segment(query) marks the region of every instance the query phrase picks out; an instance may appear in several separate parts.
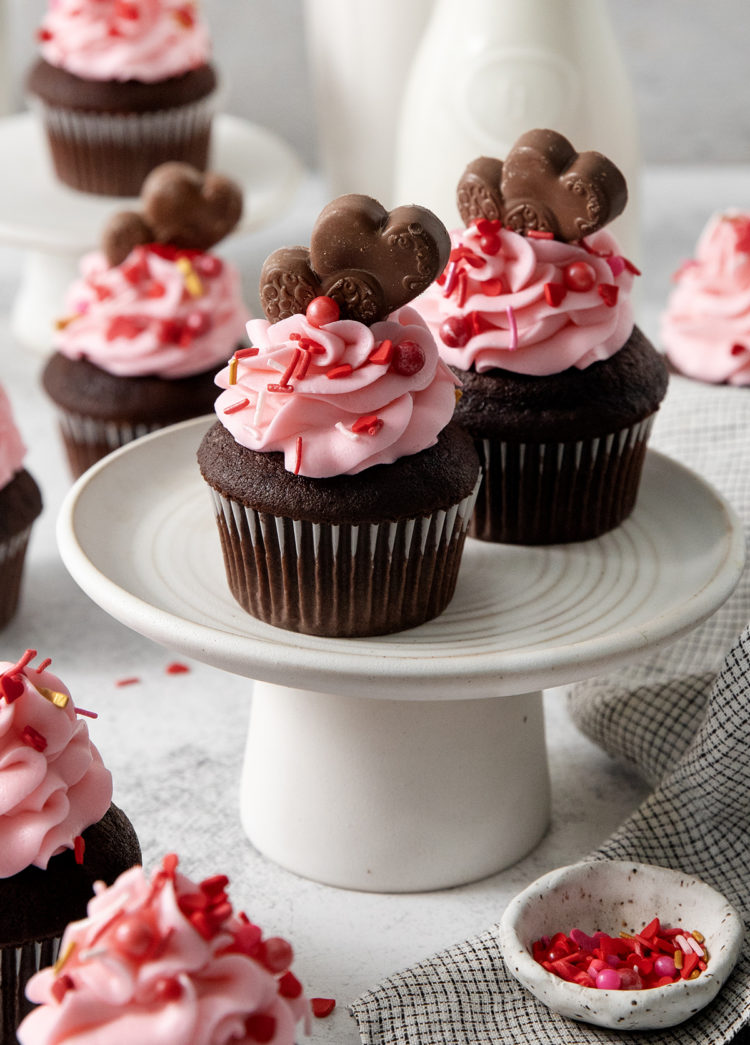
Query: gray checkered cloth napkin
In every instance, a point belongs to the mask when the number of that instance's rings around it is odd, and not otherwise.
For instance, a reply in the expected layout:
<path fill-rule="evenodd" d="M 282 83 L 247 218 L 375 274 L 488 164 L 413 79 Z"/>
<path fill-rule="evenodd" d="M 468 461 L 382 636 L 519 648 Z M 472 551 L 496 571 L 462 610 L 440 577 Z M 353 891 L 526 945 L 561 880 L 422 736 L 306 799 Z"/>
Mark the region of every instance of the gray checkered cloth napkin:
<path fill-rule="evenodd" d="M 644 803 L 592 857 L 598 859 L 628 859 L 680 868 L 721 890 L 750 922 L 750 665 L 750 573 L 747 569 L 734 595 L 710 620 L 664 651 L 629 669 L 570 687 L 569 706 L 577 726 L 614 756 L 636 768 L 656 789 Z M 541 1005 L 506 972 L 494 927 L 390 978 L 361 997 L 351 1006 L 364 1045 L 496 1045 L 500 1043 L 568 1045 L 622 1041 L 623 1035 L 566 1020 Z M 750 542 L 750 389 L 715 388 L 675 378 L 657 419 L 651 444 L 705 476 L 730 500 L 742 519 Z M 692 1020 L 673 1029 L 625 1035 L 633 1045 L 720 1045 L 732 1041 L 750 1045 L 750 1033 L 741 1029 L 750 1022 L 750 938 L 736 968 L 715 1001 Z"/>

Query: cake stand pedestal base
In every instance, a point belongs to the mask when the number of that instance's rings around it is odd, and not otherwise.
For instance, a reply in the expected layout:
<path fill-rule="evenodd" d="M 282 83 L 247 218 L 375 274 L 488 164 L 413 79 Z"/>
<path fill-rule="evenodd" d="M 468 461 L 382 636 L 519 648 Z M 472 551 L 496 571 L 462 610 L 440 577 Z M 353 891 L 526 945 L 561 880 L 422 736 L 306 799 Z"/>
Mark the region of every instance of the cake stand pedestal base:
<path fill-rule="evenodd" d="M 12 333 L 19 342 L 42 351 L 52 351 L 55 320 L 63 318 L 63 304 L 66 291 L 78 273 L 78 259 L 76 255 L 47 253 L 29 249 L 25 254 L 20 284 L 12 306 L 10 320 Z"/>
<path fill-rule="evenodd" d="M 437 701 L 372 699 L 299 690 L 264 682 L 255 682 L 242 783 L 242 823 L 252 843 L 270 859 L 298 874 L 336 887 L 380 892 L 424 891 L 458 885 L 494 874 L 525 856 L 542 836 L 549 822 L 550 794 L 541 692 L 494 698 Z"/>

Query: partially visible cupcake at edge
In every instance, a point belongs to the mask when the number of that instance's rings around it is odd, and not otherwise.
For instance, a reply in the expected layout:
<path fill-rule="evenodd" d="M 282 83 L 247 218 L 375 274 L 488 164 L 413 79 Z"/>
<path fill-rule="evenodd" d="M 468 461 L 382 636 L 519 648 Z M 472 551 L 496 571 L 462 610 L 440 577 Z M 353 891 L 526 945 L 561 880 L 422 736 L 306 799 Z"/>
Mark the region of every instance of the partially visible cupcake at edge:
<path fill-rule="evenodd" d="M 28 996 L 40 1005 L 24 1020 L 18 1034 L 21 1045 L 59 1045 L 96 1042 L 184 1045 L 294 1045 L 298 1026 L 309 1027 L 309 1004 L 299 980 L 292 971 L 292 946 L 281 937 L 268 937 L 242 912 L 235 913 L 226 890 L 228 878 L 217 874 L 196 883 L 178 870 L 178 858 L 170 853 L 149 877 L 140 866 L 123 873 L 109 889 L 99 884 L 85 919 L 69 925 L 65 932 L 57 965 L 40 971 L 29 983 Z"/>
<path fill-rule="evenodd" d="M 14 1043 L 17 1024 L 30 1007 L 25 998 L 26 982 L 37 969 L 56 961 L 63 930 L 69 921 L 83 917 L 97 881 L 113 882 L 122 872 L 140 862 L 140 847 L 130 822 L 112 802 L 112 779 L 89 735 L 87 724 L 63 682 L 49 668 L 49 659 L 36 662 L 37 652 L 29 649 L 17 661 L 0 661 L 0 957 L 3 965 L 0 980 L 0 1020 L 3 1045 Z"/>
<path fill-rule="evenodd" d="M 423 623 L 441 613 L 453 595 L 480 469 L 471 438 L 452 422 L 458 382 L 439 357 L 433 336 L 408 302 L 436 277 L 449 257 L 448 233 L 432 212 L 413 205 L 388 212 L 369 196 L 347 195 L 334 200 L 318 215 L 309 247 L 282 248 L 268 257 L 261 273 L 260 295 L 267 317 L 247 324 L 252 346 L 235 354 L 216 379 L 223 390 L 216 401 L 217 420 L 203 440 L 198 454 L 201 473 L 212 490 L 230 590 L 245 610 L 262 621 L 295 631 L 330 636 L 364 636 L 397 631 Z"/>
<path fill-rule="evenodd" d="M 455 417 L 475 438 L 485 473 L 470 533 L 483 540 L 533 545 L 577 541 L 598 536 L 626 520 L 635 505 L 652 420 L 666 391 L 667 371 L 662 358 L 634 323 L 630 289 L 638 273 L 604 225 L 624 210 L 628 188 L 616 166 L 598 152 L 577 153 L 569 141 L 551 129 L 527 131 L 515 144 L 504 161 L 482 156 L 467 166 L 458 186 L 458 206 L 466 227 L 453 232 L 449 263 L 438 282 L 413 303 L 435 334 L 441 355 L 463 383 Z"/>
<path fill-rule="evenodd" d="M 8 624 L 15 614 L 19 602 L 24 565 L 32 526 L 42 509 L 42 498 L 38 485 L 24 466 L 26 449 L 14 420 L 10 400 L 0 384 L 0 593 L 0 629 Z"/>
<path fill-rule="evenodd" d="M 180 160 L 203 170 L 207 166 L 212 122 L 216 106 L 218 78 L 211 60 L 210 34 L 195 0 L 51 0 L 38 32 L 39 55 L 27 78 L 27 91 L 43 122 L 57 178 L 69 186 L 87 192 L 119 196 L 136 196 L 148 172 L 165 161 Z"/>
<path fill-rule="evenodd" d="M 735 210 L 713 215 L 698 240 L 694 257 L 683 264 L 674 276 L 674 286 L 661 319 L 660 340 L 673 371 L 686 377 L 711 384 L 750 385 L 750 214 Z"/>
<path fill-rule="evenodd" d="M 68 291 L 65 309 L 54 336 L 54 351 L 42 374 L 43 387 L 58 409 L 61 432 L 72 472 L 76 476 L 113 449 L 163 426 L 213 411 L 216 367 L 244 340 L 248 312 L 242 299 L 238 269 L 208 249 L 234 229 L 242 212 L 242 192 L 232 180 L 211 172 L 204 174 L 185 164 L 164 164 L 151 173 L 143 186 L 141 211 L 125 211 L 114 215 L 103 232 L 102 248 L 83 257 L 80 277 Z"/>

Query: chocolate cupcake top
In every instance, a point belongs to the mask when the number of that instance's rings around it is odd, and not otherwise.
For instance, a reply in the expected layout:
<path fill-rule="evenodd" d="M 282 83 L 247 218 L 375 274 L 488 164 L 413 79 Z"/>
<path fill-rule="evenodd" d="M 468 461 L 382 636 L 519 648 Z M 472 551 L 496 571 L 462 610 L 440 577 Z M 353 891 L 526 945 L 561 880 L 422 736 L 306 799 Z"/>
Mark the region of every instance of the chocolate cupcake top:
<path fill-rule="evenodd" d="M 101 250 L 86 255 L 81 262 L 81 276 L 67 292 L 65 316 L 58 323 L 53 348 L 71 359 L 86 359 L 107 372 L 120 376 L 153 376 L 176 379 L 205 371 L 219 364 L 242 339 L 248 312 L 242 301 L 239 272 L 209 250 L 234 229 L 242 213 L 242 191 L 232 180 L 213 172 L 203 174 L 187 164 L 171 162 L 154 169 L 144 182 L 141 194 L 141 210 L 117 212 L 103 230 Z"/>
<path fill-rule="evenodd" d="M 83 1027 L 87 1037 L 116 1042 L 141 1040 L 155 1045 L 178 1045 L 179 1041 L 200 1045 L 235 1042 L 271 1042 L 275 1045 L 294 1045 L 297 1024 L 308 1016 L 310 1006 L 292 969 L 293 951 L 287 940 L 268 936 L 243 913 L 234 912 L 227 893 L 228 878 L 218 874 L 197 883 L 178 871 L 178 857 L 169 854 L 149 878 L 139 866 L 125 872 L 106 890 L 101 882 L 88 906 L 88 917 L 67 927 L 62 940 L 57 964 L 36 974 L 28 983 L 27 996 L 38 1005 L 17 1030 L 22 1045 L 77 1042 Z"/>
<path fill-rule="evenodd" d="M 710 383 L 750 386 L 750 214 L 731 211 L 712 217 L 699 238 L 694 257 L 683 265 L 674 276 L 675 285 L 661 320 L 661 342 L 670 362 L 677 371 L 693 379 Z"/>
<path fill-rule="evenodd" d="M 0 662 L 0 816 L 0 878 L 10 877 L 32 865 L 44 869 L 52 857 L 66 849 L 74 850 L 79 863 L 85 859 L 81 833 L 104 816 L 112 799 L 112 780 L 89 736 L 85 721 L 81 720 L 68 690 L 58 677 L 48 670 L 49 659 L 33 667 L 36 651 L 28 649 L 17 662 Z"/>
<path fill-rule="evenodd" d="M 26 450 L 13 416 L 10 401 L 3 387 L 0 384 L 0 489 L 4 488 L 23 467 Z"/>
<path fill-rule="evenodd" d="M 351 195 L 334 200 L 322 212 L 313 230 L 310 248 L 284 248 L 269 257 L 261 274 L 261 295 L 269 320 L 251 320 L 246 327 L 253 345 L 236 353 L 216 381 L 224 390 L 216 401 L 216 415 L 240 445 L 256 451 L 281 451 L 288 472 L 315 478 L 355 474 L 376 464 L 387 464 L 432 446 L 454 412 L 456 380 L 439 357 L 433 337 L 415 311 L 405 305 L 439 273 L 448 251 L 448 234 L 433 213 L 418 207 L 397 208 L 389 213 L 371 198 Z"/>
<path fill-rule="evenodd" d="M 208 62 L 211 51 L 209 31 L 199 13 L 197 0 L 56 0 L 50 3 L 37 34 L 41 57 L 50 64 L 84 79 L 107 81 L 137 81 L 150 83 L 181 75 Z"/>
<path fill-rule="evenodd" d="M 481 372 L 496 369 L 542 377 L 608 358 L 625 344 L 634 326 L 630 292 L 637 269 L 621 253 L 615 240 L 603 226 L 621 212 L 627 200 L 626 183 L 616 166 L 598 152 L 577 153 L 567 139 L 551 130 L 534 130 L 520 137 L 504 161 L 482 156 L 468 165 L 458 185 L 458 205 L 467 227 L 452 233 L 449 262 L 436 283 L 414 303 L 436 337 L 442 357 L 456 368 Z"/>

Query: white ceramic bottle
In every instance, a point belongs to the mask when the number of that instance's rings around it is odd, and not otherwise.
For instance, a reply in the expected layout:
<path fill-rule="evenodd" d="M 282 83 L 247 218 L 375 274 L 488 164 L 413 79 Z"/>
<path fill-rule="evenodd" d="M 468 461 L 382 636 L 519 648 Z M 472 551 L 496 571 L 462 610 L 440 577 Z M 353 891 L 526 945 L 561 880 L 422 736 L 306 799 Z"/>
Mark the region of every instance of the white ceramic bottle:
<path fill-rule="evenodd" d="M 393 174 L 397 127 L 404 87 L 414 53 L 433 5 L 432 0 L 305 0 L 306 32 L 316 108 L 320 161 L 331 196 L 353 191 L 371 195 L 390 208 L 393 204 Z"/>
<path fill-rule="evenodd" d="M 545 126 L 565 134 L 578 151 L 596 149 L 618 164 L 628 180 L 630 202 L 612 229 L 631 258 L 639 258 L 638 201 L 640 158 L 633 92 L 612 25 L 606 0 L 437 0 L 414 60 L 404 95 L 397 142 L 395 196 L 401 203 L 417 202 L 433 209 L 450 228 L 460 224 L 455 201 L 456 184 L 466 164 L 480 154 L 503 158 L 515 140 L 528 129 Z"/>

